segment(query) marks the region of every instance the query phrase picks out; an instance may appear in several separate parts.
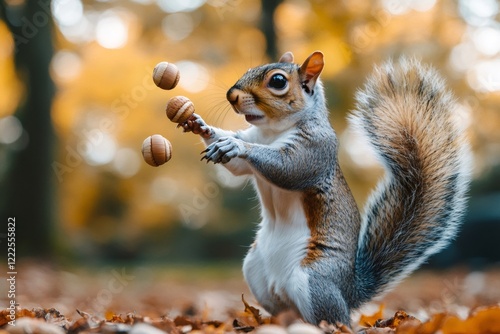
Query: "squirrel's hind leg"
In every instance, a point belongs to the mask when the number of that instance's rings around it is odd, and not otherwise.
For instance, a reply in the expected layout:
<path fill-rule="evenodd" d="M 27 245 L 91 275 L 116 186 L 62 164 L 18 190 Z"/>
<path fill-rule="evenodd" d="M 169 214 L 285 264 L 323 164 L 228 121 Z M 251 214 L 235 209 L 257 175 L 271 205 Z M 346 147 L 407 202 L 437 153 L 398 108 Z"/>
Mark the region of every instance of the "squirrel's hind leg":
<path fill-rule="evenodd" d="M 276 315 L 283 311 L 289 309 L 289 306 L 279 300 L 279 298 L 271 293 L 269 287 L 269 283 L 265 272 L 262 256 L 255 250 L 255 246 L 252 246 L 244 260 L 243 267 L 243 272 L 245 280 L 250 288 L 251 291 L 261 306 L 271 314 Z"/>
<path fill-rule="evenodd" d="M 312 270 L 308 271 L 309 281 L 309 291 L 312 302 L 313 319 L 305 319 L 309 322 L 317 324 L 324 320 L 335 325 L 338 321 L 350 327 L 350 311 L 346 301 L 340 290 L 335 283 L 324 276 Z"/>

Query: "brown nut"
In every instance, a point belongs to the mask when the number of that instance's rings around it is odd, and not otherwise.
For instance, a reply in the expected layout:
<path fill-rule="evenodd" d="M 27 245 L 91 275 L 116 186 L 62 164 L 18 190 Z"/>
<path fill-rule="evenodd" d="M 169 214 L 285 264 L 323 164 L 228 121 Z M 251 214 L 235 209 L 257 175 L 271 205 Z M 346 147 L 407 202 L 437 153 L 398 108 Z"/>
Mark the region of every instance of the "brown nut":
<path fill-rule="evenodd" d="M 165 138 L 160 135 L 156 134 L 145 139 L 142 145 L 142 154 L 145 162 L 152 166 L 157 167 L 165 163 L 171 159 L 172 151 L 172 146 L 170 142 Z"/>
<path fill-rule="evenodd" d="M 187 97 L 181 96 L 176 96 L 171 98 L 168 103 L 166 108 L 166 112 L 167 116 L 172 122 L 179 123 L 183 123 L 189 119 L 195 110 L 193 103 Z"/>
<path fill-rule="evenodd" d="M 180 73 L 176 65 L 166 62 L 161 62 L 156 65 L 153 71 L 153 80 L 156 85 L 161 88 L 166 90 L 170 90 L 175 88 L 180 78 Z"/>

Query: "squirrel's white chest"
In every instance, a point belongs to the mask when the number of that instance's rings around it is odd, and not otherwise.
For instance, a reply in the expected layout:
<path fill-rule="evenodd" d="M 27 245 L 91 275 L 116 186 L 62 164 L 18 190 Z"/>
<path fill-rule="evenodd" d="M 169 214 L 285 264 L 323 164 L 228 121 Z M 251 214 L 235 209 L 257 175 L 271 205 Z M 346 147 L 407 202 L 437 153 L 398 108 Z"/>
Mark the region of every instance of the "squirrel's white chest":
<path fill-rule="evenodd" d="M 299 266 L 306 254 L 306 247 L 310 237 L 310 233 L 303 208 L 302 193 L 286 191 L 273 186 L 264 193 L 259 187 L 259 196 L 261 200 L 262 219 L 256 239 L 258 250 L 266 260 L 270 276 L 277 275 L 276 279 L 281 279 Z"/>
<path fill-rule="evenodd" d="M 306 255 L 306 251 L 310 236 L 310 232 L 303 207 L 302 193 L 284 190 L 257 178 L 256 184 L 262 208 L 262 218 L 253 248 L 246 257 L 243 270 L 247 281 L 260 303 L 276 305 L 276 299 L 286 303 L 304 306 L 308 298 L 308 276 L 301 263 Z"/>

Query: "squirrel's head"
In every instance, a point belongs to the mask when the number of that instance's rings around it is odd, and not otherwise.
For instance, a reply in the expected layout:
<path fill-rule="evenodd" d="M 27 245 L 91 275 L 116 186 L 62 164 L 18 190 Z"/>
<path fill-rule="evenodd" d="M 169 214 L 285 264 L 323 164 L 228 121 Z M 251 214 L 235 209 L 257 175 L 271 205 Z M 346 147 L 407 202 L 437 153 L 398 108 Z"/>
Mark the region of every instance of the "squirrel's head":
<path fill-rule="evenodd" d="M 227 98 L 236 113 L 243 114 L 248 122 L 258 126 L 282 120 L 307 109 L 308 102 L 323 92 L 317 92 L 318 79 L 324 65 L 322 52 L 316 51 L 309 56 L 301 65 L 295 64 L 293 54 L 289 52 L 285 53 L 278 62 L 255 67 L 246 72 L 227 93 Z"/>

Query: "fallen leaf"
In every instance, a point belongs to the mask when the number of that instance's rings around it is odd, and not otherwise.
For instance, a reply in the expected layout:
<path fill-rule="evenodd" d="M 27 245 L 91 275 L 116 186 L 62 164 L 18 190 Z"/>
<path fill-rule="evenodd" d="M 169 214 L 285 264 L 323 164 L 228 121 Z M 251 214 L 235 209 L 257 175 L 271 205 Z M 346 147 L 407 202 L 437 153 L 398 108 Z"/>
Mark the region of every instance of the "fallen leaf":
<path fill-rule="evenodd" d="M 473 313 L 469 321 L 475 326 L 479 333 L 500 333 L 500 306 L 496 305 L 498 306 L 487 307 L 476 309 Z"/>
<path fill-rule="evenodd" d="M 84 318 L 79 318 L 81 319 L 77 319 L 68 329 L 68 334 L 76 334 L 85 330 L 90 329 L 90 325 L 88 320 Z"/>
<path fill-rule="evenodd" d="M 447 316 L 447 315 L 443 313 L 439 313 L 434 315 L 433 315 L 431 319 L 426 322 L 421 324 L 418 329 L 418 333 L 421 334 L 432 334 L 438 331 L 442 326 L 443 322 Z"/>
<path fill-rule="evenodd" d="M 494 306 L 477 309 L 466 319 L 462 319 L 456 316 L 449 316 L 444 319 L 441 329 L 443 334 L 459 334 L 464 333 L 471 334 L 496 333 L 500 333 L 500 306 Z"/>
<path fill-rule="evenodd" d="M 31 311 L 27 309 L 16 307 L 16 309 L 14 310 L 8 309 L 4 309 L 0 311 L 0 326 L 2 326 L 6 324 L 12 320 L 15 320 L 24 317 L 35 318 L 36 316 L 35 312 Z M 12 313 L 10 312 L 14 312 L 15 316 L 13 318 L 11 317 Z"/>
<path fill-rule="evenodd" d="M 420 321 L 414 317 L 409 315 L 405 312 L 401 310 L 400 310 L 396 312 L 394 316 L 386 320 L 382 320 L 376 321 L 375 325 L 373 326 L 376 327 L 381 328 L 388 327 L 392 329 L 396 329 L 398 327 L 403 323 L 410 321 L 415 322 L 413 321 L 417 321 L 420 325 Z"/>
<path fill-rule="evenodd" d="M 384 305 L 380 304 L 378 311 L 372 315 L 368 315 L 362 314 L 360 318 L 359 323 L 361 326 L 368 327 L 373 327 L 377 321 L 383 318 Z"/>
<path fill-rule="evenodd" d="M 260 311 L 256 308 L 252 306 L 251 306 L 245 301 L 244 296 L 243 294 L 242 297 L 242 302 L 243 302 L 245 307 L 244 312 L 246 312 L 252 315 L 256 322 L 260 325 L 261 325 L 264 323 L 261 316 Z"/>
<path fill-rule="evenodd" d="M 233 323 L 233 327 L 235 331 L 247 333 L 252 331 L 256 328 L 254 326 L 250 326 L 239 322 L 238 319 L 234 319 Z"/>

